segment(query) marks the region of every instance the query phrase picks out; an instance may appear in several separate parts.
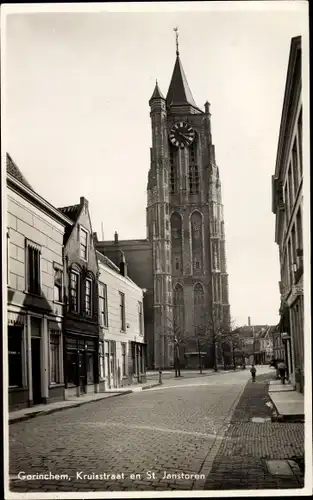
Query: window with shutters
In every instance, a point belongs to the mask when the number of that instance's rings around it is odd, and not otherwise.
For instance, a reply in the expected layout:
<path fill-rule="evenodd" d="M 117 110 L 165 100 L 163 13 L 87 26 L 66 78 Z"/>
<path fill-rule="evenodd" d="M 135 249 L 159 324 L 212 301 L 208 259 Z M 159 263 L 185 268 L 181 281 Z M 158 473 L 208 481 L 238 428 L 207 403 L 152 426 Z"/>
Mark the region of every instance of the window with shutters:
<path fill-rule="evenodd" d="M 35 243 L 33 243 L 26 239 L 26 288 L 28 292 L 39 295 L 40 293 L 40 265 L 41 247 Z"/>

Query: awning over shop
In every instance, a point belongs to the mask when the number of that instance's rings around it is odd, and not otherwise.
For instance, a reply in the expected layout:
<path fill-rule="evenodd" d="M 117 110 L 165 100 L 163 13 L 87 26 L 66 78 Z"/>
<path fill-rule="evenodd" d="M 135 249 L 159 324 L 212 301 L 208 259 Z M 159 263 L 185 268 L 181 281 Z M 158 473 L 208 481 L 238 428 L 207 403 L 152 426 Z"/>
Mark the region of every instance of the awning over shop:
<path fill-rule="evenodd" d="M 10 311 L 8 311 L 8 325 L 24 326 L 25 324 L 25 314 L 18 313 Z"/>

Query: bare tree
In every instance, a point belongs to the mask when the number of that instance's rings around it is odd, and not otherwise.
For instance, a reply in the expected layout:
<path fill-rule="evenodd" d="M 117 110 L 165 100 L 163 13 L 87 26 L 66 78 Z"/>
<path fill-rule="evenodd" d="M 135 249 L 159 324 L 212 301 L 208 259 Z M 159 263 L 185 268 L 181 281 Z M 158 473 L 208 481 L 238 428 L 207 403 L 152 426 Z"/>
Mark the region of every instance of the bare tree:
<path fill-rule="evenodd" d="M 232 356 L 233 368 L 236 369 L 236 358 L 239 357 L 243 360 L 244 355 L 244 342 L 243 342 L 235 328 L 231 328 L 229 332 L 227 332 L 223 335 L 222 340 L 230 345 L 231 351 Z M 242 360 L 241 362 L 244 364 Z"/>
<path fill-rule="evenodd" d="M 175 377 L 181 377 L 181 353 L 182 349 L 185 345 L 186 339 L 182 326 L 173 320 L 168 317 L 168 328 L 169 336 L 173 343 L 174 353 L 174 363 Z"/>
<path fill-rule="evenodd" d="M 229 321 L 226 321 L 222 314 L 220 310 L 213 306 L 210 311 L 204 311 L 202 318 L 202 323 L 196 327 L 196 338 L 199 346 L 208 346 L 212 350 L 213 364 L 214 371 L 218 371 L 218 352 L 221 351 L 221 347 L 223 340 L 225 340 L 230 331 L 230 326 Z"/>

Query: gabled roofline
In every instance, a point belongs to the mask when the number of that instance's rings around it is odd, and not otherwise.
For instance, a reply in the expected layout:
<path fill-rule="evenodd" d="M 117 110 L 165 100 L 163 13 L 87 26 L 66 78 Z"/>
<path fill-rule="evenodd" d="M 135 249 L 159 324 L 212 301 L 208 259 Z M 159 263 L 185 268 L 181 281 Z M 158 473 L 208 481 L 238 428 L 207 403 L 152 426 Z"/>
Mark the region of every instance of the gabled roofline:
<path fill-rule="evenodd" d="M 68 225 L 73 226 L 73 221 L 64 215 L 56 208 L 34 191 L 30 189 L 23 183 L 19 181 L 13 176 L 7 172 L 7 184 L 14 190 L 30 201 L 34 204 L 39 205 L 40 208 L 49 215 L 54 217 L 54 218 L 65 226 Z"/>
<path fill-rule="evenodd" d="M 285 135 L 287 120 L 288 111 L 292 101 L 292 92 L 294 85 L 295 70 L 298 56 L 300 52 L 300 58 L 301 56 L 301 36 L 291 38 L 288 66 L 286 79 L 284 96 L 282 112 L 279 132 L 279 136 L 277 153 L 274 178 L 278 178 L 280 173 L 281 163 L 284 147 L 285 139 Z M 274 204 L 273 206 L 273 213 L 274 211 Z"/>
<path fill-rule="evenodd" d="M 107 271 L 114 274 L 118 278 L 125 283 L 130 285 L 138 291 L 141 291 L 142 295 L 143 293 L 143 289 L 131 279 L 127 276 L 126 277 L 121 274 L 119 269 L 108 257 L 97 250 L 96 249 L 96 254 L 98 262 L 99 267 L 99 271 L 101 266 L 104 266 Z"/>

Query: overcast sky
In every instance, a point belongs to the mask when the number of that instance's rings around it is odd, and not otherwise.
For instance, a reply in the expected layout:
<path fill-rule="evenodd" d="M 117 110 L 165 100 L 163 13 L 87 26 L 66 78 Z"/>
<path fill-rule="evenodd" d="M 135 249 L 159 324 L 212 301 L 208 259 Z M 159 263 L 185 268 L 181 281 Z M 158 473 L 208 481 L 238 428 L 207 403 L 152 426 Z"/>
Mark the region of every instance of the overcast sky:
<path fill-rule="evenodd" d="M 274 216 L 271 211 L 271 176 L 274 172 L 278 137 L 291 38 L 306 33 L 307 23 L 306 2 L 275 2 L 256 2 L 264 7 L 253 10 L 253 2 L 241 2 L 239 9 L 235 2 L 221 2 L 222 11 L 214 1 L 214 11 L 191 12 L 194 6 L 189 2 L 190 12 L 163 12 L 33 13 L 7 16 L 6 23 L 4 80 L 5 104 L 5 147 L 35 190 L 57 207 L 79 203 L 80 195 L 89 199 L 93 228 L 101 240 L 101 221 L 104 229 L 104 240 L 113 239 L 114 231 L 118 231 L 120 239 L 146 238 L 146 190 L 150 156 L 151 137 L 149 101 L 157 78 L 162 92 L 166 94 L 175 62 L 175 39 L 173 28 L 179 26 L 181 60 L 196 103 L 201 109 L 207 99 L 211 104 L 213 140 L 221 178 L 225 220 L 231 313 L 237 325 L 246 324 L 250 315 L 254 324 L 276 324 L 279 319 L 279 266 L 278 247 L 274 242 Z"/>

